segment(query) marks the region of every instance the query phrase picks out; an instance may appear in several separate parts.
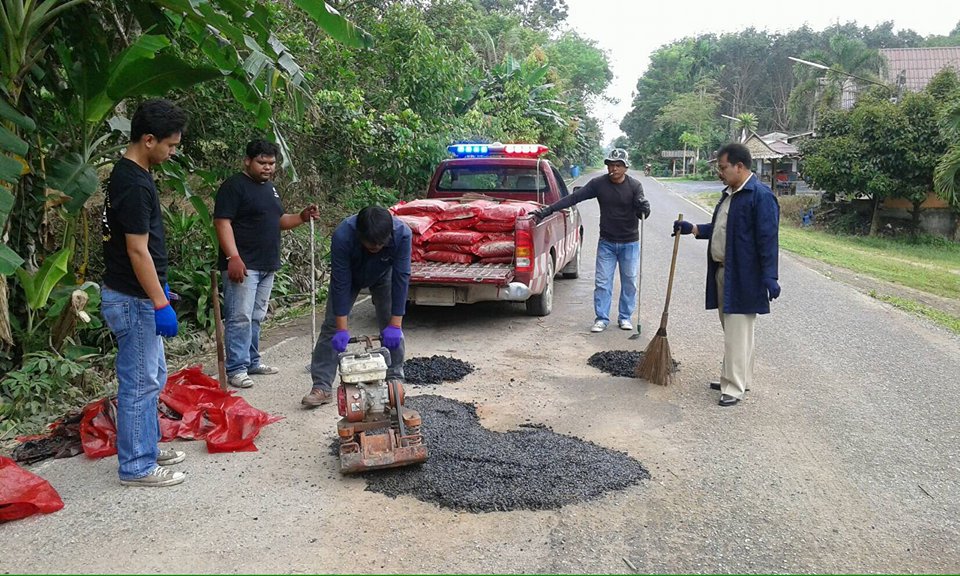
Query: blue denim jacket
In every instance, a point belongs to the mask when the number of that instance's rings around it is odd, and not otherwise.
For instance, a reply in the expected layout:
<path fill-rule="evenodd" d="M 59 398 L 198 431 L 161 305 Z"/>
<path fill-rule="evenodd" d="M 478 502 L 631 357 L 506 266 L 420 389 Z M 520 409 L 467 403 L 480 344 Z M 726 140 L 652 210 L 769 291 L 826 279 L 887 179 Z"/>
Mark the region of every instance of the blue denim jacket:
<path fill-rule="evenodd" d="M 333 233 L 331 244 L 331 276 L 329 296 L 336 316 L 348 316 L 353 304 L 352 295 L 361 289 L 370 287 L 387 274 L 392 274 L 391 285 L 391 316 L 404 316 L 411 272 L 411 260 L 412 234 L 408 226 L 398 219 L 393 218 L 393 235 L 390 241 L 380 252 L 373 254 L 366 251 L 360 241 L 356 226 L 356 214 L 343 220 Z"/>

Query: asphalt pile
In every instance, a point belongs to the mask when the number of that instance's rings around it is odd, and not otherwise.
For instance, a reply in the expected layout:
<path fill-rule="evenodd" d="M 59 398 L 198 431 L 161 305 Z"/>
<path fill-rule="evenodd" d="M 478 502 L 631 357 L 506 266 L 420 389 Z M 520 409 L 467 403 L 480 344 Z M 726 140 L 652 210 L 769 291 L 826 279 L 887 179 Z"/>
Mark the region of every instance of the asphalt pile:
<path fill-rule="evenodd" d="M 435 385 L 445 381 L 454 382 L 462 380 L 465 376 L 473 372 L 475 368 L 472 364 L 447 356 L 434 355 L 430 357 L 418 357 L 406 359 L 404 363 L 404 369 L 405 383 L 413 385 Z"/>
<path fill-rule="evenodd" d="M 635 377 L 635 368 L 643 360 L 644 352 L 636 351 L 624 351 L 602 351 L 594 354 L 586 361 L 589 365 L 613 376 L 628 377 L 632 378 Z M 672 360 L 671 372 L 677 372 L 679 364 L 678 361 Z"/>
<path fill-rule="evenodd" d="M 419 411 L 423 421 L 422 429 L 429 456 L 424 464 L 362 473 L 368 484 L 367 490 L 395 497 L 406 495 L 450 509 L 473 512 L 558 509 L 563 506 L 595 499 L 610 491 L 623 489 L 650 478 L 649 472 L 636 460 L 626 454 L 573 437 L 557 434 L 541 424 L 532 424 L 504 433 L 491 431 L 481 426 L 474 405 L 434 395 L 422 395 L 406 399 L 405 406 Z"/>

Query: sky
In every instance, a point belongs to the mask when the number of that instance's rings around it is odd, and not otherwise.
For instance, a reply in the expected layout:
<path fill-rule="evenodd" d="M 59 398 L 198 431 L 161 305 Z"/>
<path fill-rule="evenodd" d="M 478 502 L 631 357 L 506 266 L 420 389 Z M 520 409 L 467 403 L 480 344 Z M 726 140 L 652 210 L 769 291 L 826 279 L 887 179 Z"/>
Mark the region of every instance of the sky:
<path fill-rule="evenodd" d="M 885 21 L 894 21 L 894 30 L 911 29 L 922 36 L 948 34 L 960 21 L 960 3 L 953 0 L 805 0 L 800 2 L 745 3 L 694 0 L 654 3 L 649 0 L 567 0 L 568 8 L 567 25 L 586 37 L 595 40 L 607 53 L 615 77 L 605 95 L 620 100 L 616 105 L 598 101 L 593 110 L 604 128 L 604 146 L 621 133 L 618 123 L 631 108 L 632 95 L 638 80 L 649 64 L 649 56 L 659 47 L 684 37 L 707 33 L 731 33 L 750 27 L 771 32 L 783 32 L 799 28 L 804 24 L 818 31 L 837 23 L 856 21 L 859 26 L 873 27 Z"/>

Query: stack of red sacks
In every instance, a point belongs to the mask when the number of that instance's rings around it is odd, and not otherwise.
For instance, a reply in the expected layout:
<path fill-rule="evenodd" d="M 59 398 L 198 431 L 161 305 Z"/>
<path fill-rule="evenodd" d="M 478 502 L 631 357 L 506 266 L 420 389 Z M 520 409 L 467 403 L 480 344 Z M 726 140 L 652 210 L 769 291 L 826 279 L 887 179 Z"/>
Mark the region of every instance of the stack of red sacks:
<path fill-rule="evenodd" d="M 412 260 L 459 263 L 512 263 L 515 248 L 514 231 L 516 219 L 541 207 L 533 202 L 499 202 L 488 200 L 475 200 L 467 202 L 425 199 L 399 203 L 391 208 L 391 212 L 408 225 L 413 233 Z"/>

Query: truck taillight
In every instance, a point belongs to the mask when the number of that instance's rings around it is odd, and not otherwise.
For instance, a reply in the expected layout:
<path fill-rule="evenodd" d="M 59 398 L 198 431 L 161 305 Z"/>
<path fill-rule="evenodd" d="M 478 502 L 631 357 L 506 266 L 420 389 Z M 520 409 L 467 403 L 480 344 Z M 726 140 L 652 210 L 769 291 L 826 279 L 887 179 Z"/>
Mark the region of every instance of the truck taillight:
<path fill-rule="evenodd" d="M 338 387 L 337 393 L 337 397 L 338 411 L 341 416 L 346 416 L 346 392 L 345 387 L 342 385 Z"/>
<path fill-rule="evenodd" d="M 532 270 L 533 264 L 533 244 L 532 235 L 529 230 L 517 230 L 515 237 L 515 258 L 516 264 L 515 266 L 517 271 L 528 271 Z"/>

